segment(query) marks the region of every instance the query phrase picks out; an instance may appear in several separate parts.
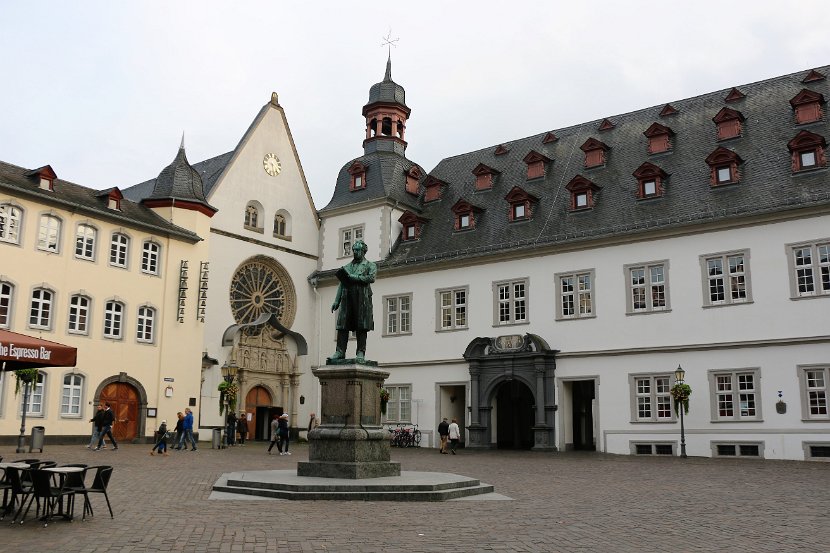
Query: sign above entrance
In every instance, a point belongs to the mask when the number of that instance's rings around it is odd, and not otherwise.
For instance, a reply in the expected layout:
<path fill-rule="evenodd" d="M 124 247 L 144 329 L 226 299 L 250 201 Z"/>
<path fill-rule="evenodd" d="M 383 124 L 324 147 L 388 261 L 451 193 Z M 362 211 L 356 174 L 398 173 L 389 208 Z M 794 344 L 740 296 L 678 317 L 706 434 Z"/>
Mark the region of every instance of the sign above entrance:
<path fill-rule="evenodd" d="M 492 347 L 496 352 L 500 353 L 515 352 L 523 350 L 525 346 L 525 338 L 521 335 L 507 335 L 494 338 L 492 342 Z"/>

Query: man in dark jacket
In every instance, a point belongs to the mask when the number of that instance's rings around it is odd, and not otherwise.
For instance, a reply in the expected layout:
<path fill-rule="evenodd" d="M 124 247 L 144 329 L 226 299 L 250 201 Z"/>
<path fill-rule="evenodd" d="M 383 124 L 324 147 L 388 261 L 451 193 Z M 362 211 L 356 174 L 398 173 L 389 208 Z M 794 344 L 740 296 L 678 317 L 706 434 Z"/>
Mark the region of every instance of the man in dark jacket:
<path fill-rule="evenodd" d="M 102 448 L 105 436 L 108 436 L 113 446 L 113 450 L 118 450 L 118 445 L 112 433 L 112 426 L 116 420 L 110 404 L 106 402 L 104 412 L 102 413 L 100 418 L 101 424 L 101 432 L 98 444 L 94 451 L 98 451 Z"/>
<path fill-rule="evenodd" d="M 103 403 L 100 403 L 94 416 L 90 420 L 93 426 L 91 438 L 89 444 L 87 445 L 87 449 L 95 448 L 98 443 L 102 428 L 102 416 L 105 410 Z"/>
<path fill-rule="evenodd" d="M 440 447 L 439 452 L 443 454 L 447 454 L 447 443 L 448 439 L 449 429 L 448 419 L 445 417 L 442 421 L 438 426 L 438 431 L 440 438 Z"/>

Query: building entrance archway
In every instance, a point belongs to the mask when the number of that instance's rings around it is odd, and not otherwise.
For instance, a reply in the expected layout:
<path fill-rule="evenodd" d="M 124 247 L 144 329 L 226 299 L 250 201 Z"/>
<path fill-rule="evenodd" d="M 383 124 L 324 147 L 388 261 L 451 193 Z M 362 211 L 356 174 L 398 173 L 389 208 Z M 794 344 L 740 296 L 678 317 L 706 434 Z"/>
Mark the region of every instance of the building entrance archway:
<path fill-rule="evenodd" d="M 264 386 L 254 386 L 247 392 L 245 400 L 245 408 L 246 416 L 250 415 L 251 419 L 248 423 L 248 430 L 252 439 L 257 440 L 270 440 L 270 425 L 272 405 L 273 400 L 270 392 Z"/>
<path fill-rule="evenodd" d="M 534 419 L 533 407 L 535 402 L 531 390 L 523 383 L 514 379 L 503 382 L 495 390 L 495 440 L 498 449 L 531 449 L 534 444 L 534 437 L 533 433 Z"/>
<path fill-rule="evenodd" d="M 138 438 L 139 427 L 140 397 L 137 389 L 129 383 L 123 382 L 115 382 L 106 385 L 101 391 L 99 401 L 104 404 L 109 403 L 114 414 L 115 420 L 112 429 L 113 436 L 117 442 L 130 442 Z"/>

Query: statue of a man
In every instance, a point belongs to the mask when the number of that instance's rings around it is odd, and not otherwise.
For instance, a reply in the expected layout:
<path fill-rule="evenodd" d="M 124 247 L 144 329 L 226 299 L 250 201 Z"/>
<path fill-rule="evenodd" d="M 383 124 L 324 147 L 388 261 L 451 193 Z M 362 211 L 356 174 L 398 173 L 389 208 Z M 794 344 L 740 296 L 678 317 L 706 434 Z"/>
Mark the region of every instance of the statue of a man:
<path fill-rule="evenodd" d="M 366 340 L 368 331 L 374 329 L 371 283 L 375 281 L 377 270 L 376 263 L 366 260 L 365 255 L 368 247 L 362 240 L 358 240 L 352 245 L 353 260 L 338 270 L 337 275 L 340 282 L 334 301 L 331 307 L 332 312 L 339 309 L 336 318 L 337 340 L 336 351 L 329 359 L 336 360 L 344 359 L 350 331 L 355 331 L 357 339 L 356 361 L 361 363 L 365 361 Z"/>

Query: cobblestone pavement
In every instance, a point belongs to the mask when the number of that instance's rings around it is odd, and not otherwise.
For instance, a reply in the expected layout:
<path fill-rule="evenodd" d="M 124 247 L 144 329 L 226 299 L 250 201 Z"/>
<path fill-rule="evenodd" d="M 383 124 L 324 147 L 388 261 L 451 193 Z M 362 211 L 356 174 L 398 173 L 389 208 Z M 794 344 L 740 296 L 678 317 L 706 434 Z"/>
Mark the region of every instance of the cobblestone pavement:
<path fill-rule="evenodd" d="M 266 444 L 256 443 L 224 450 L 211 450 L 203 444 L 197 452 L 171 452 L 169 457 L 149 457 L 149 445 L 122 445 L 119 451 L 92 452 L 81 446 L 48 446 L 42 454 L 17 455 L 11 446 L 0 447 L 4 460 L 38 457 L 64 463 L 111 464 L 115 467 L 109 491 L 116 517 L 111 521 L 102 498 L 92 497 L 96 516 L 86 521 L 53 521 L 46 529 L 31 519 L 21 526 L 0 521 L 0 552 L 123 552 L 172 551 L 243 552 L 338 551 L 351 552 L 409 551 L 424 552 L 506 551 L 587 552 L 828 552 L 830 545 L 830 464 L 776 461 L 626 457 L 594 454 L 461 450 L 459 455 L 439 455 L 435 449 L 392 449 L 392 459 L 401 462 L 402 470 L 452 472 L 495 484 L 497 493 L 511 497 L 511 501 L 456 501 L 437 503 L 209 500 L 212 485 L 222 473 L 242 469 L 295 468 L 298 461 L 307 459 L 307 450 L 303 444 L 292 445 L 293 456 L 265 455 Z"/>

